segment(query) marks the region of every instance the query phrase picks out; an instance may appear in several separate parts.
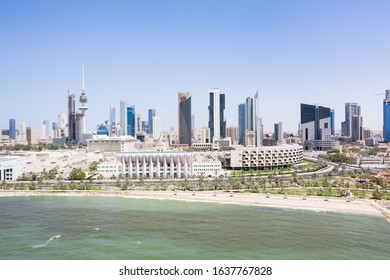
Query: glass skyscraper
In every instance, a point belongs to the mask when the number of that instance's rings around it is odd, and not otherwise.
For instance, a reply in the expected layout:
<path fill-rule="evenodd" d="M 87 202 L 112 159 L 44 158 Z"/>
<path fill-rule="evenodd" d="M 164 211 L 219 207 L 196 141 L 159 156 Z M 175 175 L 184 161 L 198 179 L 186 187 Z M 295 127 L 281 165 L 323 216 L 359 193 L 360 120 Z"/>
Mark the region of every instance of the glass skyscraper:
<path fill-rule="evenodd" d="M 148 112 L 148 123 L 149 127 L 148 128 L 148 132 L 147 132 L 148 134 L 153 135 L 153 117 L 156 116 L 156 109 L 149 109 Z"/>
<path fill-rule="evenodd" d="M 238 105 L 238 128 L 239 140 L 239 144 L 243 145 L 244 144 L 245 136 L 245 103 L 243 103 Z"/>
<path fill-rule="evenodd" d="M 135 119 L 136 121 L 135 115 L 135 106 L 133 105 L 129 106 L 127 106 L 127 135 L 131 135 L 131 136 L 135 137 Z"/>
<path fill-rule="evenodd" d="M 383 134 L 384 142 L 390 142 L 390 90 L 386 90 L 385 97 L 385 98 L 383 101 Z"/>
<path fill-rule="evenodd" d="M 16 139 L 16 123 L 15 119 L 9 119 L 9 138 L 12 139 Z"/>
<path fill-rule="evenodd" d="M 210 142 L 212 143 L 214 139 L 226 138 L 226 121 L 224 112 L 225 108 L 225 94 L 220 94 L 220 89 L 209 90 L 209 119 L 208 126 L 210 130 Z"/>
<path fill-rule="evenodd" d="M 179 144 L 187 144 L 191 147 L 192 141 L 191 135 L 192 129 L 191 124 L 192 120 L 191 105 L 191 98 L 192 94 L 189 92 L 183 93 L 179 92 L 178 95 L 178 140 Z"/>

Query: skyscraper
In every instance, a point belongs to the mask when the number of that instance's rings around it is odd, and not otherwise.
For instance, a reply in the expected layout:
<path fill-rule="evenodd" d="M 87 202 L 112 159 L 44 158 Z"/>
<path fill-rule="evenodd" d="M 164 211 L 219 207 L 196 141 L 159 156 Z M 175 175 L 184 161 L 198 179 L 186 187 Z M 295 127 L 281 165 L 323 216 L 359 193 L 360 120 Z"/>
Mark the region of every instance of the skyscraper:
<path fill-rule="evenodd" d="M 281 122 L 277 123 L 275 123 L 274 126 L 274 139 L 277 144 L 281 144 L 283 140 L 283 123 Z"/>
<path fill-rule="evenodd" d="M 209 104 L 210 104 L 208 108 L 209 112 L 209 121 L 208 126 L 210 130 L 210 140 L 212 143 L 214 139 L 226 138 L 226 122 L 224 113 L 225 107 L 225 94 L 221 94 L 219 89 L 215 88 L 215 89 L 209 91 Z"/>
<path fill-rule="evenodd" d="M 49 120 L 45 120 L 43 121 L 42 130 L 42 137 L 45 138 L 49 138 L 50 136 L 50 131 Z"/>
<path fill-rule="evenodd" d="M 75 143 L 77 139 L 76 136 L 76 113 L 75 96 L 74 94 L 70 94 L 70 91 L 68 91 L 68 142 L 73 143 Z"/>
<path fill-rule="evenodd" d="M 148 134 L 153 135 L 153 117 L 156 116 L 156 109 L 149 109 L 148 112 L 148 118 L 149 130 L 147 132 Z"/>
<path fill-rule="evenodd" d="M 120 119 L 121 131 L 121 135 L 125 136 L 126 134 L 127 136 L 127 102 L 122 100 L 121 102 L 120 100 Z"/>
<path fill-rule="evenodd" d="M 16 139 L 16 123 L 15 119 L 9 119 L 9 138 L 12 139 Z"/>
<path fill-rule="evenodd" d="M 355 116 L 360 116 L 361 114 L 361 110 L 360 106 L 357 105 L 357 103 L 345 103 L 345 113 L 344 136 L 348 137 L 352 137 L 352 117 Z"/>
<path fill-rule="evenodd" d="M 86 133 L 86 111 L 88 110 L 87 103 L 88 100 L 86 95 L 85 93 L 85 89 L 84 70 L 84 62 L 82 65 L 82 91 L 81 95 L 79 99 L 80 105 L 80 109 L 79 107 L 80 112 L 78 117 L 79 121 L 78 124 L 78 128 L 79 134 L 77 138 L 79 143 L 80 141 L 81 143 L 82 134 L 85 133 Z"/>
<path fill-rule="evenodd" d="M 245 140 L 245 103 L 243 103 L 238 105 L 238 120 L 239 140 L 239 144 L 243 145 Z"/>
<path fill-rule="evenodd" d="M 385 94 L 385 98 L 383 101 L 383 134 L 384 142 L 390 142 L 390 90 L 386 90 Z"/>
<path fill-rule="evenodd" d="M 153 136 L 152 134 L 153 139 L 159 139 L 160 137 L 160 117 L 158 116 L 153 116 L 152 120 L 153 126 Z"/>
<path fill-rule="evenodd" d="M 335 136 L 335 113 L 334 109 L 331 109 L 330 112 L 330 118 L 331 134 L 333 136 Z"/>
<path fill-rule="evenodd" d="M 109 116 L 109 136 L 116 136 L 116 111 L 115 107 L 113 107 L 110 103 Z"/>
<path fill-rule="evenodd" d="M 136 123 L 134 122 L 136 121 L 135 118 L 136 114 L 135 113 L 135 106 L 133 105 L 129 106 L 128 104 L 127 109 L 127 135 L 133 136 L 134 137 L 136 136 L 135 127 Z"/>
<path fill-rule="evenodd" d="M 244 123 L 245 127 L 244 133 L 244 137 L 243 142 L 239 141 L 246 146 L 260 146 L 262 145 L 259 133 L 259 127 L 258 104 L 258 93 L 257 91 L 254 97 L 247 97 L 244 105 L 244 109 L 242 108 L 242 104 L 239 105 L 239 110 L 244 110 Z M 242 111 L 239 115 L 241 114 L 242 119 Z M 239 122 L 240 124 L 240 119 Z"/>
<path fill-rule="evenodd" d="M 178 95 L 178 138 L 179 144 L 188 144 L 190 147 L 192 142 L 191 135 L 192 128 L 191 125 L 191 115 L 192 117 L 191 109 L 191 101 L 192 93 L 188 92 L 179 92 Z"/>
<path fill-rule="evenodd" d="M 331 136 L 330 121 L 330 108 L 319 106 L 305 104 L 301 104 L 301 118 L 302 140 L 303 145 L 305 150 L 313 149 L 318 150 L 327 150 L 331 149 L 336 146 L 337 142 L 333 141 Z"/>
<path fill-rule="evenodd" d="M 28 145 L 33 145 L 37 143 L 36 130 L 35 128 L 31 127 L 27 127 L 26 130 L 26 136 Z"/>
<path fill-rule="evenodd" d="M 358 115 L 353 115 L 352 118 L 352 130 L 351 132 L 352 142 L 363 140 L 363 120 L 362 116 Z"/>

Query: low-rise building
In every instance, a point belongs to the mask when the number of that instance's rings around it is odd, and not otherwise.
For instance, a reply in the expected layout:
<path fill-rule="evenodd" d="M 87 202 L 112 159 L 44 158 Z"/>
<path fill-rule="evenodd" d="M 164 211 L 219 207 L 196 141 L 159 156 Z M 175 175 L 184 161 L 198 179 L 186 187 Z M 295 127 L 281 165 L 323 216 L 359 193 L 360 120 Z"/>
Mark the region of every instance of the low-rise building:
<path fill-rule="evenodd" d="M 230 167 L 234 169 L 265 169 L 280 168 L 290 166 L 301 162 L 303 158 L 303 150 L 302 146 L 298 145 L 290 145 L 285 144 L 277 146 L 269 146 L 246 148 L 238 148 L 231 151 Z"/>

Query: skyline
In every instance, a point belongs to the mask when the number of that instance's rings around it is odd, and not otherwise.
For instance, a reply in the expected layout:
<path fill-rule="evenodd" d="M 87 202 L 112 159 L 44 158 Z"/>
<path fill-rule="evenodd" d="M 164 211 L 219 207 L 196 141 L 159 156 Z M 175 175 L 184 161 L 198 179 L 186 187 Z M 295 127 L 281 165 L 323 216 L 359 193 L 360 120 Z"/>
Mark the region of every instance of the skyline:
<path fill-rule="evenodd" d="M 344 105 L 348 102 L 358 103 L 362 107 L 363 125 L 375 131 L 382 131 L 383 96 L 374 96 L 389 88 L 390 70 L 385 67 L 389 62 L 387 27 L 390 23 L 387 15 L 390 5 L 387 1 L 330 1 L 324 3 L 305 1 L 244 1 L 237 3 L 230 1 L 169 1 L 162 3 L 151 1 L 144 3 L 121 1 L 110 3 L 102 1 L 87 1 L 80 3 L 73 1 L 51 3 L 47 1 L 23 2 L 3 1 L 0 5 L 0 22 L 4 27 L 0 33 L 5 42 L 0 45 L 0 64 L 1 128 L 8 128 L 8 119 L 16 119 L 17 128 L 21 121 L 37 128 L 39 133 L 43 120 L 57 121 L 58 114 L 67 113 L 67 93 L 69 88 L 79 97 L 82 85 L 81 64 L 85 61 L 85 92 L 88 96 L 87 129 L 91 130 L 109 118 L 109 105 L 115 106 L 118 116 L 120 100 L 126 100 L 135 106 L 136 114 L 141 114 L 143 120 L 147 120 L 148 109 L 155 108 L 161 120 L 161 130 L 177 129 L 177 92 L 192 92 L 192 109 L 197 127 L 208 126 L 208 89 L 218 88 L 226 97 L 226 126 L 238 125 L 238 105 L 259 91 L 259 115 L 263 121 L 265 132 L 272 131 L 274 123 L 283 122 L 284 131 L 296 132 L 298 128 L 300 103 L 315 104 L 335 109 L 336 132 L 344 118 Z"/>

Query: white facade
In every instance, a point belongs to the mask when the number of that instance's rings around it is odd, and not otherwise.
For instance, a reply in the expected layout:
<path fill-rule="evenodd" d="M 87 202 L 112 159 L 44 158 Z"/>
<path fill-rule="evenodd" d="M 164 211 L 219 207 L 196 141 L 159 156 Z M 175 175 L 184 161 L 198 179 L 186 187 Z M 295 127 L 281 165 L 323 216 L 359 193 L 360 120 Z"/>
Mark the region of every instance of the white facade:
<path fill-rule="evenodd" d="M 259 169 L 280 167 L 287 166 L 301 162 L 303 158 L 303 147 L 299 145 L 291 145 L 283 144 L 285 145 L 273 146 L 268 146 L 249 148 L 240 148 L 231 151 L 231 161 L 230 166 L 233 168 L 259 168 Z"/>
<path fill-rule="evenodd" d="M 4 157 L 0 157 L 0 181 L 14 181 L 16 180 L 26 172 L 27 162 L 31 160 L 31 158 L 29 157 L 10 156 L 6 156 Z"/>
<path fill-rule="evenodd" d="M 158 116 L 153 116 L 152 120 L 153 118 L 152 124 L 153 122 L 153 129 L 152 127 L 153 133 L 152 137 L 156 140 L 160 138 L 161 131 L 160 128 L 160 117 Z"/>
<path fill-rule="evenodd" d="M 119 164 L 119 172 L 123 175 L 127 175 L 131 178 L 137 178 L 141 177 L 152 178 L 180 178 L 193 176 L 193 154 L 184 152 L 138 152 L 134 153 L 121 153 L 116 156 Z"/>
<path fill-rule="evenodd" d="M 87 139 L 87 150 L 90 152 L 128 152 L 136 150 L 135 148 L 135 144 L 137 141 L 136 139 L 130 136 L 113 137 L 109 137 L 103 136 L 104 137 L 95 136 L 95 138 L 91 139 Z"/>

